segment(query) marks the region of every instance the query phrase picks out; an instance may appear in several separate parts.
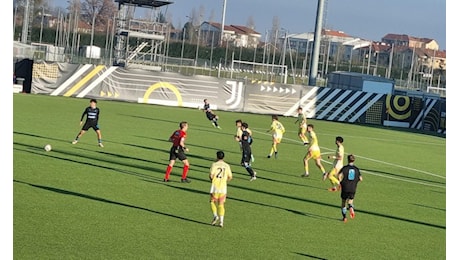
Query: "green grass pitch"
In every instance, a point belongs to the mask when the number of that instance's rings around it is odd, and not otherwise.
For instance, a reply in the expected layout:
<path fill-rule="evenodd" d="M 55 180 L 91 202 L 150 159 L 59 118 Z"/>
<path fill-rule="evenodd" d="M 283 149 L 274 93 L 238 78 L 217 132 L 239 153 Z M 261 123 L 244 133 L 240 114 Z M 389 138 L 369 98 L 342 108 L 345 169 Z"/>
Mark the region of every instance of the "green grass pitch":
<path fill-rule="evenodd" d="M 80 129 L 80 116 L 90 100 L 29 94 L 13 94 L 13 252 L 16 259 L 446 259 L 446 138 L 390 129 L 309 119 L 315 126 L 323 156 L 323 165 L 330 170 L 331 162 L 326 156 L 335 150 L 335 137 L 339 135 L 344 138 L 345 154 L 354 153 L 365 180 L 359 184 L 355 199 L 356 217 L 345 223 L 341 222 L 340 193 L 326 191 L 331 183 L 322 180 L 320 171 L 310 162 L 310 178 L 301 178 L 305 148 L 297 136 L 295 117 L 280 117 L 287 131 L 280 146 L 278 158 L 266 159 L 272 140 L 267 132 L 271 122 L 271 116 L 219 111 L 221 130 L 214 128 L 201 110 L 102 100 L 97 103 L 101 111 L 100 122 L 105 148 L 98 147 L 95 131 L 89 130 L 76 145 L 70 144 Z M 209 203 L 209 168 L 218 149 L 223 150 L 235 176 L 229 184 L 224 228 L 210 226 L 212 216 Z M 168 184 L 162 182 L 168 161 L 170 143 L 166 140 L 182 120 L 189 122 L 187 144 L 191 166 L 188 177 L 193 181 L 189 184 L 180 182 L 182 163 L 177 161 Z M 253 131 L 255 160 L 252 165 L 257 173 L 257 180 L 250 183 L 248 174 L 240 164 L 241 153 L 234 139 L 236 118 L 245 121 Z M 52 151 L 46 152 L 43 148 L 47 143 L 52 145 Z"/>

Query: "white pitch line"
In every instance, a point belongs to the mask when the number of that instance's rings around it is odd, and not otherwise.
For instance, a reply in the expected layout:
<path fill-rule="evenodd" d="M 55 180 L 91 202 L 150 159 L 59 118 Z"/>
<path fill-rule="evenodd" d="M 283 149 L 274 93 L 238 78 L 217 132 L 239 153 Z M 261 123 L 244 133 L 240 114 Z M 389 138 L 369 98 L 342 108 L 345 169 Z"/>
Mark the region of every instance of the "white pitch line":
<path fill-rule="evenodd" d="M 357 157 L 368 160 L 383 164 L 389 165 L 395 167 L 397 167 L 416 172 L 421 173 L 435 177 L 446 179 L 446 177 L 442 176 L 432 173 L 408 167 L 395 164 L 382 161 L 358 155 Z M 287 138 L 283 137 L 283 140 L 287 140 L 292 141 L 297 143 L 301 143 L 300 141 Z M 255 132 L 266 135 L 270 135 L 269 133 L 253 130 Z M 324 147 L 321 147 L 319 148 L 324 149 L 329 151 L 333 151 L 335 150 Z M 410 181 L 405 179 L 401 179 L 399 180 L 404 180 L 410 182 L 418 183 L 419 182 Z M 397 179 L 399 178 L 384 176 L 389 178 Z M 329 161 L 321 160 L 327 163 L 331 163 Z M 375 174 L 373 175 L 378 175 L 378 174 L 373 173 Z M 380 176 L 384 177 L 382 176 L 384 175 L 379 175 Z M 323 153 L 321 154 L 325 154 L 327 153 Z"/>
<path fill-rule="evenodd" d="M 385 164 L 388 165 L 395 167 L 398 167 L 409 170 L 421 173 L 435 177 L 442 178 L 442 179 L 446 179 L 446 177 L 445 176 L 441 176 L 436 174 L 424 171 L 412 168 L 399 165 L 382 161 L 374 159 L 361 156 L 358 157 L 365 159 L 379 163 Z"/>
<path fill-rule="evenodd" d="M 383 175 L 379 173 L 376 173 L 371 171 L 361 170 L 367 174 L 371 174 L 375 176 L 381 177 L 398 180 L 399 181 L 403 181 L 428 186 L 442 188 L 446 189 L 446 186 L 431 184 L 424 182 L 409 180 L 404 178 L 400 178 L 396 177 Z"/>

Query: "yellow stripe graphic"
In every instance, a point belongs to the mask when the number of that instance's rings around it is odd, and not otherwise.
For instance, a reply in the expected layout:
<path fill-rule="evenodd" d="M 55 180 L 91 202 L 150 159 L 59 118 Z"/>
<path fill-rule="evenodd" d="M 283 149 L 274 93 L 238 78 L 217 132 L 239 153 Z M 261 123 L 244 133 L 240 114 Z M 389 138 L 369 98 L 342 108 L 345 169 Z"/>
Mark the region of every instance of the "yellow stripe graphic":
<path fill-rule="evenodd" d="M 106 66 L 103 65 L 99 65 L 94 69 L 82 79 L 76 84 L 68 91 L 63 95 L 67 97 L 68 97 L 72 95 L 93 77 L 101 70 Z"/>

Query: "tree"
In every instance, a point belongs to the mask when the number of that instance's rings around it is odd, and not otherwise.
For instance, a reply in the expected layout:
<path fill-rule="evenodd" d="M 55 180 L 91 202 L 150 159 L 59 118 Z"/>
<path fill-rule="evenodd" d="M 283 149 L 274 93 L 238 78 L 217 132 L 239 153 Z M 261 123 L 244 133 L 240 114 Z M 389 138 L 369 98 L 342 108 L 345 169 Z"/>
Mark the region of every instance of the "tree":
<path fill-rule="evenodd" d="M 91 25 L 94 31 L 94 28 L 99 31 L 103 31 L 106 27 L 109 20 L 113 18 L 115 13 L 117 12 L 117 8 L 112 0 L 83 0 L 81 4 L 81 19 Z"/>
<path fill-rule="evenodd" d="M 109 0 L 83 0 L 81 7 L 81 12 L 83 20 L 87 22 L 91 25 L 91 33 L 90 46 L 92 46 L 94 41 L 94 32 L 96 24 L 100 25 L 99 26 L 98 31 L 104 30 L 107 26 L 108 22 L 113 16 L 116 10 L 115 6 L 113 2 Z"/>
<path fill-rule="evenodd" d="M 92 49 L 94 37 L 94 31 L 96 20 L 96 18 L 98 14 L 102 9 L 103 4 L 103 0 L 85 0 L 85 3 L 84 1 L 82 7 L 83 14 L 83 18 L 87 18 L 86 19 L 91 25 L 91 34 L 90 45 Z"/>
<path fill-rule="evenodd" d="M 102 29 L 106 28 L 108 24 L 108 21 L 113 19 L 114 15 L 118 12 L 118 10 L 113 0 L 103 0 L 103 3 L 101 11 L 99 13 L 97 22 L 101 22 L 101 23 Z"/>

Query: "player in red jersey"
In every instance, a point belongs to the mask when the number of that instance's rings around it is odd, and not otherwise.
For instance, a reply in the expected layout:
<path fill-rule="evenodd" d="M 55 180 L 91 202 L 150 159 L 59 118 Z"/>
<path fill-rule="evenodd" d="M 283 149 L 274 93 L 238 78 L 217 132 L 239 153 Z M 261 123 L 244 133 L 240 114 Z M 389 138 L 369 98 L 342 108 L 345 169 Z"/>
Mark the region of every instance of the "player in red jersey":
<path fill-rule="evenodd" d="M 169 180 L 170 174 L 175 163 L 176 159 L 178 159 L 182 161 L 184 165 L 181 180 L 181 182 L 186 183 L 192 182 L 187 178 L 187 174 L 189 169 L 189 162 L 185 154 L 189 149 L 185 147 L 185 139 L 187 135 L 186 132 L 188 128 L 188 123 L 184 121 L 179 124 L 180 129 L 173 132 L 169 139 L 173 144 L 170 150 L 170 161 L 165 173 L 164 182 L 168 182 Z"/>

